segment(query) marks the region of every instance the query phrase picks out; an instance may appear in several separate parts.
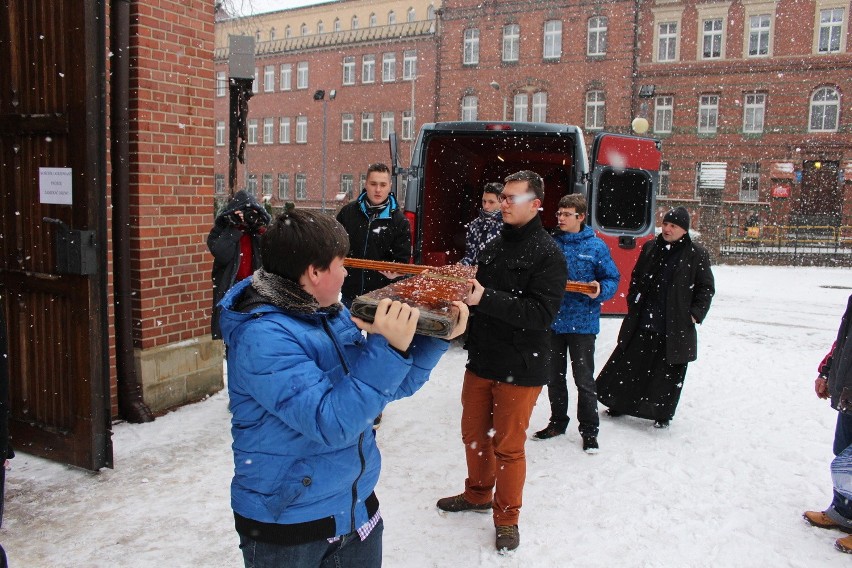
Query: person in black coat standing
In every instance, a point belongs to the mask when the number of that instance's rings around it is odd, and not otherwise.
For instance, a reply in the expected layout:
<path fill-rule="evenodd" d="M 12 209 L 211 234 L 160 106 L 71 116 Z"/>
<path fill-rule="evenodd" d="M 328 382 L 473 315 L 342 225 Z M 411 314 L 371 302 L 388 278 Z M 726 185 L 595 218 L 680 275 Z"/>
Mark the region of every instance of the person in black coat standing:
<path fill-rule="evenodd" d="M 9 415 L 9 377 L 8 354 L 8 339 L 5 316 L 5 310 L 3 306 L 2 297 L 0 297 L 0 459 L 0 508 L 0 526 L 2 526 L 4 507 L 5 484 L 6 470 L 9 464 L 9 460 L 15 455 L 11 445 L 8 425 Z M 1 544 L 0 546 L 0 568 L 7 568 L 7 557 Z"/>
<path fill-rule="evenodd" d="M 689 213 L 684 207 L 677 207 L 664 216 L 661 235 L 644 245 L 632 274 L 627 300 L 628 312 L 621 326 L 616 347 L 596 380 L 598 400 L 607 406 L 610 417 L 626 414 L 655 421 L 655 427 L 666 428 L 673 417 L 681 394 L 688 363 L 697 359 L 697 335 L 695 326 L 705 319 L 715 292 L 714 278 L 708 253 L 704 248 L 692 242 L 688 233 L 690 222 Z"/>
<path fill-rule="evenodd" d="M 261 266 L 260 239 L 272 217 L 258 201 L 244 190 L 239 190 L 229 201 L 224 208 L 217 216 L 207 239 L 207 245 L 214 258 L 211 275 L 213 284 L 213 303 L 211 331 L 213 339 L 221 339 L 218 303 L 235 283 L 250 275 Z"/>

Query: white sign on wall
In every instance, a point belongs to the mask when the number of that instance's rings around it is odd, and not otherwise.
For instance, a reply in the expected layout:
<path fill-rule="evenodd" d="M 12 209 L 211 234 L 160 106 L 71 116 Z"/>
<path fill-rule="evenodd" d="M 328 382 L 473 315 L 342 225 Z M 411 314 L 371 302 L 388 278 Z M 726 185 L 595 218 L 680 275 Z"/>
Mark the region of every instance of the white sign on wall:
<path fill-rule="evenodd" d="M 41 167 L 39 170 L 39 178 L 40 200 L 40 204 L 49 204 L 72 205 L 72 168 L 59 168 Z"/>

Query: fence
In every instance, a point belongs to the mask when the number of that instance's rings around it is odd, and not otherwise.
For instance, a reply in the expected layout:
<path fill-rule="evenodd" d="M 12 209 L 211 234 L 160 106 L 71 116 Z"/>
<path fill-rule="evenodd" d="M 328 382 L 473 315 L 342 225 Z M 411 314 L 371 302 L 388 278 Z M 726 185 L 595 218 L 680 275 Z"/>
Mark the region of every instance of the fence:
<path fill-rule="evenodd" d="M 767 224 L 741 223 L 730 218 L 724 228 L 725 233 L 720 252 L 725 256 L 757 256 L 758 261 L 769 262 L 798 261 L 807 255 L 809 264 L 833 264 L 839 261 L 845 264 L 852 260 L 852 223 L 845 219 L 845 224 Z"/>

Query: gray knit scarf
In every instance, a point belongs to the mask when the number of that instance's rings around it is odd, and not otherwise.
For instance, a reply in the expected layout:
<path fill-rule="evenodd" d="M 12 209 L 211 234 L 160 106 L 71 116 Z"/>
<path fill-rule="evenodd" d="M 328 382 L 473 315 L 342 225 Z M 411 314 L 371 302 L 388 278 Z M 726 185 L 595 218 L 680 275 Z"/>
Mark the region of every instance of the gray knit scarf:
<path fill-rule="evenodd" d="M 326 308 L 321 308 L 316 298 L 304 290 L 300 284 L 276 274 L 267 272 L 262 267 L 253 274 L 251 287 L 260 297 L 264 303 L 273 305 L 291 313 L 310 315 L 319 312 L 335 315 L 342 309 L 341 303 L 336 303 Z"/>

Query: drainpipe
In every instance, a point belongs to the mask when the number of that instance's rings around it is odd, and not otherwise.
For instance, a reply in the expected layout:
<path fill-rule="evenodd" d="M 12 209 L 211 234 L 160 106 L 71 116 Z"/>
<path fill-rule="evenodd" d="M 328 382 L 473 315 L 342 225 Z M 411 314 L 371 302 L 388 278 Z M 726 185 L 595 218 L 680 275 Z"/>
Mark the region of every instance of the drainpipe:
<path fill-rule="evenodd" d="M 111 131 L 111 177 L 114 307 L 118 403 L 120 415 L 130 423 L 150 422 L 154 420 L 153 414 L 144 402 L 142 386 L 136 371 L 132 330 L 132 295 L 130 258 L 129 174 L 130 170 L 129 133 L 129 81 L 130 59 L 129 49 L 130 25 L 130 0 L 112 0 L 110 16 L 111 58 L 111 81 L 110 121 Z"/>

